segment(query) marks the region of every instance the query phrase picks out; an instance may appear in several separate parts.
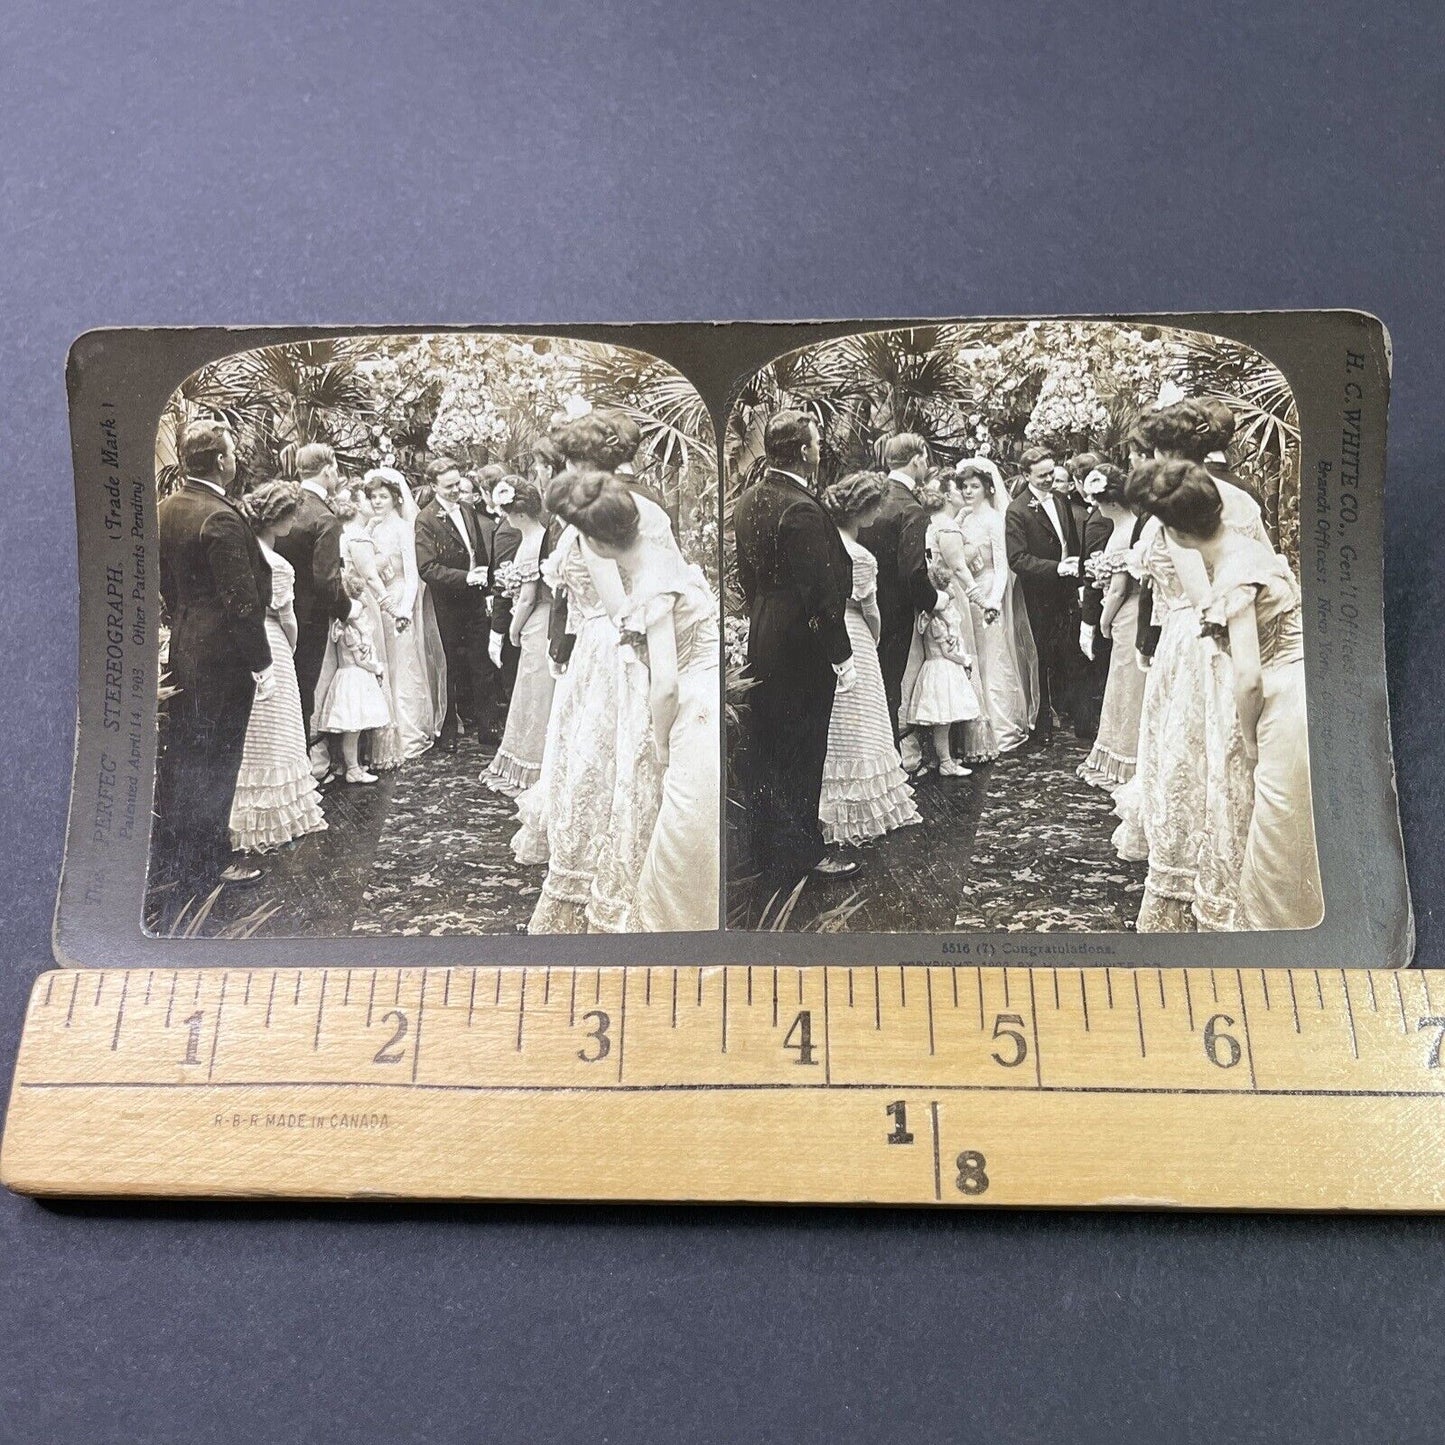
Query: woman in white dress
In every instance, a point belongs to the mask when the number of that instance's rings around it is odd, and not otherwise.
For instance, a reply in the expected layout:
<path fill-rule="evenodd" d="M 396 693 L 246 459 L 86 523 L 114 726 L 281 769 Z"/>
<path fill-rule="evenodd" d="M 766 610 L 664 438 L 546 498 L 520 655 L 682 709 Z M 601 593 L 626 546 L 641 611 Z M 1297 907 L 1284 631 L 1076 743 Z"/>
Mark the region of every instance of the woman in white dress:
<path fill-rule="evenodd" d="M 418 758 L 432 746 L 439 735 L 446 711 L 446 665 L 433 606 L 417 568 L 414 527 L 417 508 L 402 473 L 390 468 L 377 468 L 364 475 L 365 494 L 373 512 L 370 529 L 376 552 L 377 569 L 391 607 L 381 613 L 386 685 L 400 738 L 403 759 Z"/>
<path fill-rule="evenodd" d="M 1089 583 L 1103 593 L 1099 627 L 1100 634 L 1113 643 L 1096 736 L 1089 756 L 1078 769 L 1078 776 L 1089 784 L 1112 791 L 1134 776 L 1146 675 L 1137 663 L 1135 647 L 1140 585 L 1128 570 L 1132 536 L 1138 521 L 1125 499 L 1126 478 L 1120 469 L 1106 464 L 1090 471 L 1082 482 L 1089 498 L 1113 527 L 1103 549 L 1086 563 Z"/>
<path fill-rule="evenodd" d="M 877 599 L 878 564 L 873 554 L 856 539 L 859 531 L 875 520 L 889 486 L 879 473 L 855 472 L 828 487 L 821 500 L 838 528 L 853 565 L 853 589 L 844 613 L 857 679 L 852 689 L 834 696 L 819 809 L 825 844 L 860 846 L 894 829 L 922 822 L 894 740 L 876 645 L 881 623 Z"/>
<path fill-rule="evenodd" d="M 620 412 L 599 410 L 557 428 L 551 436 L 567 467 L 548 487 L 545 505 L 567 523 L 542 571 L 552 592 L 564 597 L 570 652 L 553 698 L 539 782 L 517 798 L 522 825 L 511 844 L 519 863 L 547 863 L 548 871 L 528 928 L 529 933 L 624 932 L 661 799 L 662 768 L 654 745 L 647 670 L 619 646 L 620 623 L 627 610 L 628 567 L 595 552 L 568 515 L 575 478 L 630 466 L 642 436 L 635 422 Z M 640 536 L 661 552 L 677 552 L 667 512 L 633 482 L 623 482 L 638 507 Z"/>
<path fill-rule="evenodd" d="M 327 829 L 306 748 L 306 734 L 293 658 L 298 628 L 293 607 L 295 574 L 289 562 L 275 551 L 275 541 L 291 530 L 300 497 L 299 485 L 277 480 L 254 489 L 242 504 L 271 570 L 272 592 L 265 623 L 271 649 L 275 686 L 269 697 L 253 702 L 230 815 L 231 842 L 234 849 L 261 854 L 280 848 L 307 834 Z"/>
<path fill-rule="evenodd" d="M 364 731 L 365 764 L 357 770 L 347 769 L 349 782 L 360 782 L 371 776 L 366 769 L 391 770 L 399 766 L 403 758 L 400 733 L 391 710 L 389 677 L 385 675 L 387 652 L 387 628 L 391 624 L 393 604 L 380 571 L 378 547 L 369 527 L 371 507 L 361 489 L 342 489 L 331 498 L 331 509 L 342 522 L 340 549 L 343 574 L 360 584 L 355 594 L 367 616 L 366 631 L 384 671 L 380 680 L 389 720 L 385 725 L 370 728 Z M 316 726 L 319 731 L 319 700 L 326 696 L 339 665 L 343 663 L 342 651 L 333 637 L 324 655 L 317 685 L 318 712 Z"/>
<path fill-rule="evenodd" d="M 641 858 L 630 903 L 617 922 L 618 931 L 673 932 L 715 930 L 719 920 L 719 645 L 718 602 L 700 569 L 686 562 L 670 536 L 644 526 L 645 504 L 621 480 L 601 472 L 573 472 L 553 484 L 548 497 L 585 538 L 588 548 L 617 564 L 627 589 L 621 636 L 629 662 L 645 683 L 654 766 L 633 776 L 633 810 L 622 817 L 615 806 L 610 829 L 623 839 L 618 856 Z"/>
<path fill-rule="evenodd" d="M 1241 871 L 1253 802 L 1252 768 L 1240 726 L 1230 665 L 1201 634 L 1201 613 L 1211 593 L 1207 569 L 1199 554 L 1171 540 L 1157 517 L 1150 516 L 1132 553 L 1131 571 L 1152 584 L 1154 615 L 1161 631 L 1145 684 L 1135 777 L 1114 794 L 1122 821 L 1113 838 L 1121 858 L 1149 862 L 1137 928 L 1141 932 L 1234 931 Z M 1189 441 L 1194 405 L 1185 401 L 1149 414 L 1140 423 L 1130 447 L 1156 459 L 1139 463 L 1128 476 L 1126 500 L 1147 513 L 1159 463 L 1175 459 Z M 1224 527 L 1271 550 L 1257 503 L 1238 487 L 1218 481 Z"/>
<path fill-rule="evenodd" d="M 542 490 L 533 482 L 514 476 L 503 476 L 493 487 L 493 505 L 522 536 L 514 558 L 500 569 L 495 585 L 511 594 L 512 604 L 508 641 L 520 652 L 502 740 L 495 756 L 480 778 L 489 789 L 514 797 L 537 783 L 540 775 L 555 685 L 548 654 L 548 635 L 553 593 L 540 573 L 545 536 Z"/>
<path fill-rule="evenodd" d="M 1038 655 L 1017 582 L 1006 562 L 1005 519 L 1010 498 L 997 466 L 986 457 L 960 461 L 955 472 L 961 507 L 957 519 L 964 543 L 964 562 L 975 583 L 967 596 L 973 619 L 975 670 L 974 685 L 991 726 L 998 753 L 1007 754 L 1024 745 L 1032 731 L 1038 711 Z"/>
<path fill-rule="evenodd" d="M 933 474 L 914 495 L 929 516 L 926 545 L 931 573 L 940 589 L 947 591 L 953 602 L 952 626 L 962 653 L 973 660 L 978 654 L 975 623 L 970 597 L 976 590 L 976 580 L 967 561 L 967 547 L 957 516 L 963 505 L 953 475 L 942 470 Z M 970 720 L 958 724 L 964 762 L 979 764 L 994 761 L 1000 751 L 989 713 L 978 706 L 970 710 Z M 906 725 L 922 725 L 923 720 L 913 714 L 911 702 L 923 664 L 927 660 L 926 623 L 920 618 L 903 685 L 904 704 L 899 721 Z M 967 776 L 971 770 L 954 763 L 948 770 L 949 775 Z M 946 760 L 939 757 L 940 768 Z"/>
<path fill-rule="evenodd" d="M 1200 464 L 1176 459 L 1142 468 L 1137 487 L 1145 510 L 1162 521 L 1172 542 L 1200 556 L 1210 574 L 1210 590 L 1201 613 L 1206 640 L 1228 665 L 1245 753 L 1252 763 L 1252 805 L 1240 869 L 1235 927 L 1252 930 L 1313 928 L 1323 917 L 1323 901 L 1313 817 L 1308 744 L 1300 590 L 1287 563 L 1266 544 L 1231 530 L 1224 522 L 1223 486 Z"/>

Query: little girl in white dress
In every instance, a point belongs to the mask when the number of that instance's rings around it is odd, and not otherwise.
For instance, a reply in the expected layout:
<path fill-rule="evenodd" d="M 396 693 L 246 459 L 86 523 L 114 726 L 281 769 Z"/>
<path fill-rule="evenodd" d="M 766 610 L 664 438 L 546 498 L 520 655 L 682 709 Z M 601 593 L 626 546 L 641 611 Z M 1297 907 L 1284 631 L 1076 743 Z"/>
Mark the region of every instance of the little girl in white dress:
<path fill-rule="evenodd" d="M 968 777 L 972 771 L 953 758 L 950 737 L 952 723 L 975 721 L 982 713 L 971 679 L 973 661 L 963 649 L 962 631 L 954 602 L 950 599 L 944 607 L 920 615 L 918 627 L 922 640 L 924 658 L 904 710 L 903 723 L 931 727 L 941 777 Z"/>
<path fill-rule="evenodd" d="M 361 767 L 358 758 L 359 734 L 367 729 L 389 727 L 391 720 L 390 708 L 380 682 L 383 670 L 367 609 L 357 605 L 348 621 L 333 620 L 330 637 L 335 651 L 336 669 L 320 708 L 318 731 L 340 734 L 347 783 L 368 784 L 377 782 L 377 776 Z M 343 575 L 348 594 L 358 600 L 364 587 L 360 576 L 348 571 Z"/>

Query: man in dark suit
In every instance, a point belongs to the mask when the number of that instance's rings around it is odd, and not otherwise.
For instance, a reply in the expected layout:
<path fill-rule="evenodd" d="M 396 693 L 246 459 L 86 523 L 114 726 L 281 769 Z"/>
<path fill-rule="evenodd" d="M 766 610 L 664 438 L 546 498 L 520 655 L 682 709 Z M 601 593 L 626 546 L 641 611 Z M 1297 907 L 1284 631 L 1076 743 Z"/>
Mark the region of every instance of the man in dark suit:
<path fill-rule="evenodd" d="M 1027 486 L 1009 505 L 1004 526 L 1008 565 L 1020 581 L 1039 662 L 1040 706 L 1033 741 L 1046 745 L 1052 740 L 1053 712 L 1067 716 L 1073 708 L 1073 692 L 1082 657 L 1079 647 L 1079 584 L 1081 543 L 1068 497 L 1070 487 L 1068 475 L 1044 448 L 1032 447 L 1019 458 L 1027 477 Z"/>
<path fill-rule="evenodd" d="M 878 658 L 895 739 L 900 737 L 899 718 L 902 684 L 919 614 L 938 607 L 940 595 L 929 575 L 926 551 L 928 515 L 915 498 L 916 489 L 928 477 L 929 453 L 925 439 L 911 432 L 890 437 L 882 444 L 882 464 L 888 468 L 888 491 L 875 521 L 858 532 L 858 541 L 872 553 L 878 562 L 877 598 L 881 621 Z"/>
<path fill-rule="evenodd" d="M 1083 505 L 1082 522 L 1079 503 L 1073 506 L 1075 525 L 1082 538 L 1079 647 L 1082 655 L 1078 673 L 1074 717 L 1075 736 L 1091 741 L 1097 734 L 1111 661 L 1112 641 L 1100 635 L 1104 590 L 1087 580 L 1087 566 L 1091 558 L 1105 550 L 1113 533 L 1113 522 L 1095 502 L 1112 475 L 1116 486 L 1122 487 L 1122 474 L 1099 458 L 1081 474 L 1075 464 L 1095 455 L 1087 453 L 1070 460 L 1069 467 L 1076 499 Z"/>
<path fill-rule="evenodd" d="M 218 884 L 252 884 L 262 876 L 261 868 L 230 862 L 229 817 L 253 700 L 269 696 L 275 686 L 265 617 L 271 594 L 271 573 L 253 533 L 226 492 L 236 473 L 234 439 L 223 423 L 197 422 L 184 429 L 179 456 L 187 480 L 159 505 L 160 582 L 164 614 L 169 627 L 169 683 L 179 690 L 167 700 L 163 743 L 157 765 L 154 859 L 157 879 L 173 885 L 168 912 L 171 917 L 190 899 L 201 899 Z"/>
<path fill-rule="evenodd" d="M 809 487 L 820 460 L 818 425 L 803 412 L 783 411 L 768 420 L 764 440 L 769 469 L 736 503 L 734 514 L 739 579 L 749 610 L 748 671 L 754 685 L 747 694 L 746 774 L 748 781 L 752 850 L 765 894 L 787 895 L 810 871 L 830 878 L 856 873 L 858 863 L 826 856 L 818 811 L 834 692 L 851 688 L 857 680 L 844 615 L 852 587 L 852 564 L 837 529 Z"/>
<path fill-rule="evenodd" d="M 494 573 L 515 559 L 521 542 L 521 533 L 508 519 L 502 507 L 516 496 L 516 486 L 524 480 L 499 468 L 484 467 L 478 484 L 483 500 L 478 509 L 479 524 L 482 528 L 484 544 L 492 558 Z M 515 683 L 520 651 L 508 640 L 512 617 L 512 599 L 497 590 L 494 584 L 490 604 L 490 630 L 488 658 L 494 674 L 493 692 L 500 708 L 505 709 Z M 541 557 L 550 554 L 544 538 Z"/>
<path fill-rule="evenodd" d="M 426 477 L 434 489 L 434 498 L 416 517 L 415 532 L 418 570 L 432 597 L 447 667 L 448 706 L 439 741 L 443 751 L 456 752 L 459 726 L 464 725 L 477 736 L 496 735 L 489 681 L 492 674 L 486 654 L 488 630 L 487 604 L 494 565 L 474 512 L 459 501 L 461 473 L 455 461 L 442 457 L 429 464 Z"/>
<path fill-rule="evenodd" d="M 291 564 L 296 574 L 294 607 L 297 621 L 295 664 L 303 718 L 311 746 L 313 772 L 322 777 L 330 768 L 326 741 L 317 739 L 312 722 L 315 690 L 329 639 L 330 621 L 349 618 L 352 602 L 343 584 L 340 548 L 342 525 L 331 509 L 330 500 L 340 483 L 340 473 L 333 449 L 322 442 L 301 446 L 296 459 L 302 496 L 290 531 L 277 539 L 276 550 Z"/>

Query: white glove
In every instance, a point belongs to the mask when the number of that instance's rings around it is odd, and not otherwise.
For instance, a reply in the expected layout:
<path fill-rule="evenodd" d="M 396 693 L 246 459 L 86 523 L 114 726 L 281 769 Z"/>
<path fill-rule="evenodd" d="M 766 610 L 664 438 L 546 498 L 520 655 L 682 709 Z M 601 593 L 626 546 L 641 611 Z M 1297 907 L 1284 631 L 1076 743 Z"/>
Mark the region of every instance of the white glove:
<path fill-rule="evenodd" d="M 936 598 L 935 610 L 941 610 L 946 607 L 951 599 L 950 593 L 943 591 L 938 591 Z"/>
<path fill-rule="evenodd" d="M 1095 655 L 1095 630 L 1093 626 L 1083 623 L 1080 628 L 1079 639 L 1080 650 L 1089 661 L 1094 661 Z"/>
<path fill-rule="evenodd" d="M 567 663 L 560 663 L 549 656 L 548 664 L 550 676 L 555 680 L 560 680 L 567 672 Z"/>
<path fill-rule="evenodd" d="M 858 680 L 856 667 L 854 662 L 851 658 L 843 663 L 834 665 L 836 680 L 835 695 L 844 694 L 852 690 Z"/>
<path fill-rule="evenodd" d="M 488 653 L 489 657 L 495 667 L 500 668 L 502 664 L 502 634 L 495 631 L 489 632 Z"/>
<path fill-rule="evenodd" d="M 1077 578 L 1079 574 L 1079 559 L 1075 557 L 1065 557 L 1058 564 L 1057 571 L 1060 578 Z"/>
<path fill-rule="evenodd" d="M 467 582 L 469 586 L 478 587 L 486 587 L 488 579 L 488 569 L 483 566 L 478 566 L 471 569 L 467 575 Z"/>
<path fill-rule="evenodd" d="M 273 667 L 268 667 L 261 671 L 253 674 L 255 685 L 255 701 L 259 702 L 266 701 L 276 692 L 276 679 Z"/>

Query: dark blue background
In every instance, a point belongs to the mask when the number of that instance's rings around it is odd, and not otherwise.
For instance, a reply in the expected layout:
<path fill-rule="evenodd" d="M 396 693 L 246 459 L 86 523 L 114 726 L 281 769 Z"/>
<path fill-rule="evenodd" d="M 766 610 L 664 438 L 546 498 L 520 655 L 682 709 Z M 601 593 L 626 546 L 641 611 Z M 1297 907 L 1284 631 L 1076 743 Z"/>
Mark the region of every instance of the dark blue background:
<path fill-rule="evenodd" d="M 0 844 L 0 1058 L 10 1059 L 27 982 L 45 964 L 72 745 L 75 575 L 63 357 L 73 335 L 101 323 L 558 321 L 1351 306 L 1378 312 L 1395 337 L 1387 618 L 1397 756 L 1423 963 L 1443 964 L 1440 792 L 1441 435 L 1442 15 L 1439 4 L 1151 3 L 661 4 L 297 4 L 290 0 L 128 6 L 12 0 L 0 31 L 0 434 L 4 439 Z M 0 1439 L 582 1440 L 1440 1439 L 1439 1306 L 1445 1259 L 1435 1221 L 613 1210 L 51 1211 L 7 1196 L 0 1204 Z"/>

